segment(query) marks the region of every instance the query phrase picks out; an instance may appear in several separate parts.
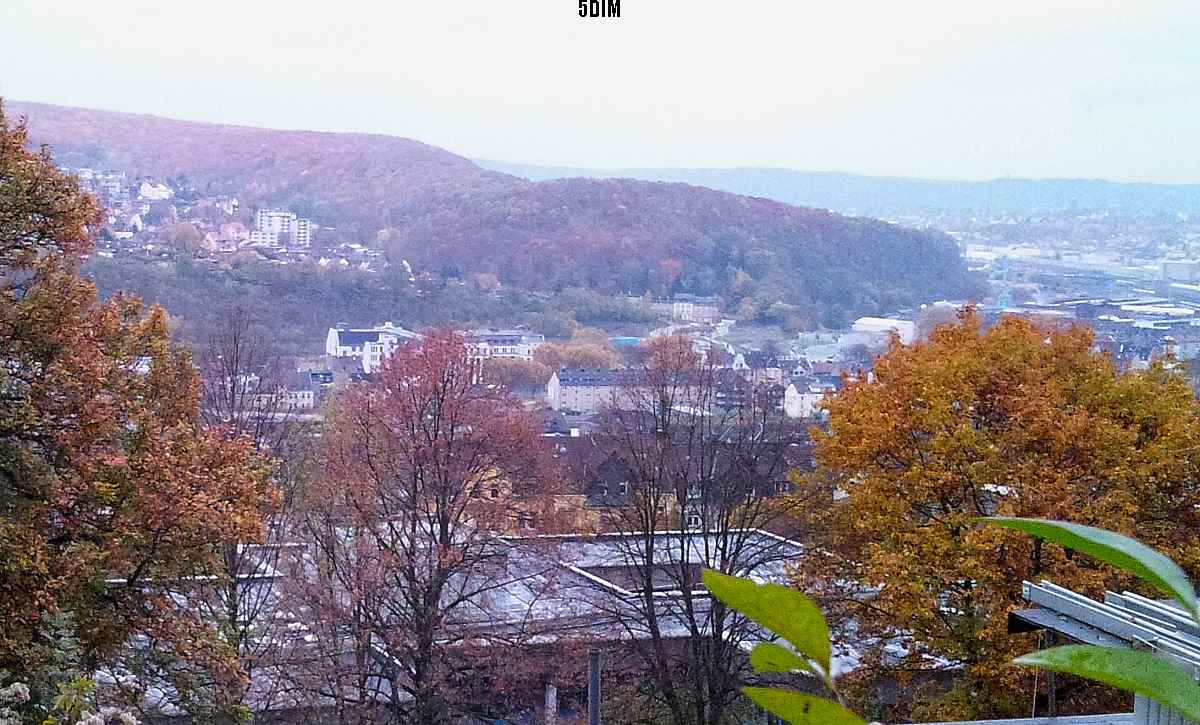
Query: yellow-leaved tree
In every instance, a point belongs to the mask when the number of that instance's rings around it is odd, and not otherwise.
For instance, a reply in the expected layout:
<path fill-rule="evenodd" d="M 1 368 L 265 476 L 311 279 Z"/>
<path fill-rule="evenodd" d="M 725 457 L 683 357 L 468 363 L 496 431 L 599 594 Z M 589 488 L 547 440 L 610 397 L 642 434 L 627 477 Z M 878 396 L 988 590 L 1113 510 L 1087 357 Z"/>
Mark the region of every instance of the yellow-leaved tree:
<path fill-rule="evenodd" d="M 970 307 L 954 323 L 939 327 L 927 341 L 910 346 L 895 345 L 876 362 L 874 380 L 853 382 L 827 403 L 829 427 L 814 433 L 818 471 L 799 488 L 815 532 L 813 545 L 795 568 L 798 584 L 816 597 L 846 641 L 854 640 L 863 665 L 847 678 L 847 688 L 872 715 L 943 719 L 1028 712 L 1032 674 L 1006 666 L 1010 659 L 1035 647 L 1031 639 L 1006 632 L 1006 612 L 1019 605 L 1021 580 L 1045 579 L 1097 597 L 1107 587 L 1129 585 L 1121 573 L 1001 528 L 972 526 L 975 518 L 992 515 L 1063 519 L 1129 534 L 1170 555 L 1195 577 L 1200 567 L 1200 406 L 1184 378 L 1166 360 L 1138 373 L 1119 373 L 1107 356 L 1092 350 L 1092 333 L 1086 327 L 1043 324 L 1009 317 L 987 330 Z M 1072 692 L 1073 682 L 1058 697 L 1068 707 L 1104 706 L 1095 696 Z M 919 686 L 951 680 L 953 687 Z"/>

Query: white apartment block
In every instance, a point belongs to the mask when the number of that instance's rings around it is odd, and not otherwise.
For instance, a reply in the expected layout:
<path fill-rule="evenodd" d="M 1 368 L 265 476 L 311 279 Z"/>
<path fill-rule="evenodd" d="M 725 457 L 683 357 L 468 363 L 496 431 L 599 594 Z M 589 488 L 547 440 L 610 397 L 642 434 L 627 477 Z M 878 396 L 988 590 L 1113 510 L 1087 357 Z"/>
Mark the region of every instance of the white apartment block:
<path fill-rule="evenodd" d="M 256 215 L 255 224 L 255 230 L 258 234 L 251 232 L 250 239 L 252 243 L 263 243 L 275 245 L 280 244 L 280 237 L 286 233 L 289 237 L 288 246 L 307 248 L 311 245 L 312 237 L 312 223 L 307 219 L 298 218 L 295 213 L 278 210 L 259 210 Z"/>
<path fill-rule="evenodd" d="M 572 369 L 564 368 L 552 374 L 547 384 L 546 402 L 551 409 L 593 414 L 605 408 L 635 409 L 645 404 L 646 386 L 643 372 L 635 370 L 590 368 L 586 369 L 576 368 Z"/>

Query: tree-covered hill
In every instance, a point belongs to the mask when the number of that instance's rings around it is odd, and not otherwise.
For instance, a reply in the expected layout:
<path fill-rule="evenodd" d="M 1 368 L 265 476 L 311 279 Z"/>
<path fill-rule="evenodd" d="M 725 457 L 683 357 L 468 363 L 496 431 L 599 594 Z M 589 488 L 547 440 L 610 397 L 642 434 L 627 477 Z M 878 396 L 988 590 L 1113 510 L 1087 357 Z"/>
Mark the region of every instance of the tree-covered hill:
<path fill-rule="evenodd" d="M 564 179 L 526 185 L 504 193 L 452 203 L 419 201 L 402 209 L 403 226 L 396 228 L 389 244 L 392 254 L 426 265 L 443 265 L 460 272 L 490 271 L 509 282 L 530 288 L 587 287 L 607 292 L 682 291 L 721 297 L 730 302 L 746 300 L 763 308 L 779 302 L 813 311 L 839 307 L 848 313 L 895 308 L 939 297 L 965 297 L 977 292 L 976 282 L 965 270 L 955 243 L 947 236 L 904 228 L 871 219 L 855 218 L 687 185 L 615 179 Z"/>
<path fill-rule="evenodd" d="M 246 207 L 269 205 L 289 208 L 362 241 L 381 240 L 393 260 L 406 259 L 422 270 L 461 275 L 491 271 L 506 285 L 549 291 L 581 286 L 608 293 L 692 293 L 716 295 L 745 317 L 801 319 L 814 325 L 934 299 L 969 297 L 979 292 L 979 282 L 967 272 L 954 241 L 943 235 L 694 186 L 619 179 L 571 179 L 534 182 L 482 168 L 450 152 L 407 139 L 374 135 L 272 130 L 181 121 L 147 116 L 9 101 L 10 113 L 27 116 L 32 141 L 51 145 L 60 164 L 112 169 L 160 178 L 186 178 L 201 194 L 234 193 Z"/>

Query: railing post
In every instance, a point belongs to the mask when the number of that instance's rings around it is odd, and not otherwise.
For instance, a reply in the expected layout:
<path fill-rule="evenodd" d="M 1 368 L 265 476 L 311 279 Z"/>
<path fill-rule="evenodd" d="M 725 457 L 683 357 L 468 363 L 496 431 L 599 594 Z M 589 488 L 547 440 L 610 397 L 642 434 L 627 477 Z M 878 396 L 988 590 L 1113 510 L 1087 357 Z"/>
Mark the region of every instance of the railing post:
<path fill-rule="evenodd" d="M 544 714 L 544 721 L 545 725 L 556 725 L 557 721 L 558 705 L 558 695 L 556 686 L 551 682 L 547 682 L 545 691 Z"/>
<path fill-rule="evenodd" d="M 590 649 L 589 654 L 588 681 L 588 725 L 601 725 L 600 705 L 601 689 L 601 665 L 599 649 Z"/>
<path fill-rule="evenodd" d="M 1057 716 L 1057 682 L 1055 670 L 1048 670 L 1047 716 L 1052 717 Z M 1047 648 L 1057 646 L 1058 638 L 1057 633 L 1052 630 L 1047 630 L 1045 639 Z"/>

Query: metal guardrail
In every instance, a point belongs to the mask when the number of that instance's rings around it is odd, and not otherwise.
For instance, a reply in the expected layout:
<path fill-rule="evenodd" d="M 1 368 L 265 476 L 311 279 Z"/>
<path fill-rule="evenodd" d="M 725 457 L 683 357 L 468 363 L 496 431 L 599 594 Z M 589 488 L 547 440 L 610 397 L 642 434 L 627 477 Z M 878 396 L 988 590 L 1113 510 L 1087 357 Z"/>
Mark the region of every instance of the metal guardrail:
<path fill-rule="evenodd" d="M 1013 612 L 1012 617 L 1023 624 L 1023 629 L 1046 629 L 1075 641 L 1149 651 L 1180 666 L 1200 681 L 1200 628 L 1183 609 L 1170 602 L 1155 600 L 1130 592 L 1107 592 L 1102 603 L 1047 581 L 1036 583 L 1025 581 L 1023 585 L 1023 596 L 1034 608 Z M 1187 725 L 1191 722 L 1177 712 L 1141 696 L 1136 696 L 1130 725 Z"/>

